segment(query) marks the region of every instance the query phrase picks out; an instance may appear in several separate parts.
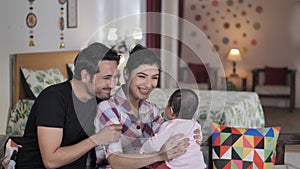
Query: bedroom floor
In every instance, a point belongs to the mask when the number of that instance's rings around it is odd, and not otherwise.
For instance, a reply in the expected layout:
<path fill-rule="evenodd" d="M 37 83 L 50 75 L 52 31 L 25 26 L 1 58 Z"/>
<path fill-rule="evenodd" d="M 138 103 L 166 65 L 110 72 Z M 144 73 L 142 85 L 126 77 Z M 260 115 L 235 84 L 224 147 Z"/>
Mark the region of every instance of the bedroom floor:
<path fill-rule="evenodd" d="M 300 118 L 300 109 L 298 108 L 293 111 L 294 112 L 289 112 L 289 110 L 285 108 L 264 107 L 263 107 L 263 110 L 265 114 L 265 120 L 266 126 L 281 126 L 281 132 L 300 132 L 300 122 L 299 124 Z"/>
<path fill-rule="evenodd" d="M 289 112 L 287 108 L 282 108 L 264 107 L 263 109 L 265 114 L 265 125 L 270 127 L 271 126 L 281 126 L 281 132 L 295 132 L 300 133 L 300 122 L 299 124 L 300 116 L 300 109 L 298 108 L 293 111 L 294 112 Z M 300 160 L 299 162 L 300 154 L 300 145 L 288 145 L 290 146 L 286 146 L 285 161 L 285 165 L 276 166 L 275 169 L 300 169 Z"/>

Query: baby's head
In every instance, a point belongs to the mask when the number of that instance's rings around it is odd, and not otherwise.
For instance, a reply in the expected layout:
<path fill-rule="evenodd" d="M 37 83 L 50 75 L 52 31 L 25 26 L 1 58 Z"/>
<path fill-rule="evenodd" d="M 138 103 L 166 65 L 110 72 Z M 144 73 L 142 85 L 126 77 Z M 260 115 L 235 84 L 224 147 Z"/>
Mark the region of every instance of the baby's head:
<path fill-rule="evenodd" d="M 165 110 L 166 115 L 170 121 L 171 120 L 176 118 L 185 119 L 192 119 L 197 109 L 198 105 L 198 97 L 194 91 L 189 89 L 177 89 L 177 90 L 173 92 L 169 99 L 168 104 Z"/>

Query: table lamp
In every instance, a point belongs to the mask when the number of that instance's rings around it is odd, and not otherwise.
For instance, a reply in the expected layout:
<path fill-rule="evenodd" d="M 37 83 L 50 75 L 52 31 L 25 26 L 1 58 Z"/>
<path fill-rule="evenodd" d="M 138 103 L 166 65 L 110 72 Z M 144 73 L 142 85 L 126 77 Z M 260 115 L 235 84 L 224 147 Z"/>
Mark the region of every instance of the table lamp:
<path fill-rule="evenodd" d="M 227 56 L 227 60 L 232 61 L 233 63 L 233 73 L 229 76 L 236 77 L 239 75 L 236 73 L 236 63 L 237 61 L 241 61 L 242 60 L 240 51 L 239 50 L 239 49 L 234 48 L 230 50 Z"/>

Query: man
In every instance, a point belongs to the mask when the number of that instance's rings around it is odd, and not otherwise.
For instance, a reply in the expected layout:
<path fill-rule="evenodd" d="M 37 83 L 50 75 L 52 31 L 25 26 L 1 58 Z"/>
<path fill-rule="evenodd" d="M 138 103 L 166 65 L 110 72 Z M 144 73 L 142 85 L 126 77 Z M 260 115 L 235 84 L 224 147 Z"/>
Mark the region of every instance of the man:
<path fill-rule="evenodd" d="M 86 167 L 87 153 L 97 145 L 106 145 L 119 140 L 122 127 L 119 125 L 112 125 L 104 128 L 98 132 L 94 134 L 93 120 L 95 116 L 97 103 L 95 98 L 104 99 L 109 99 L 111 90 L 115 84 L 114 79 L 117 67 L 119 61 L 119 57 L 116 52 L 110 50 L 102 44 L 98 43 L 93 43 L 79 53 L 75 60 L 75 65 L 74 76 L 71 80 L 55 85 L 49 87 L 42 92 L 35 101 L 28 119 L 23 139 L 22 148 L 18 156 L 16 167 L 20 169 L 56 168 L 78 168 L 82 169 Z"/>

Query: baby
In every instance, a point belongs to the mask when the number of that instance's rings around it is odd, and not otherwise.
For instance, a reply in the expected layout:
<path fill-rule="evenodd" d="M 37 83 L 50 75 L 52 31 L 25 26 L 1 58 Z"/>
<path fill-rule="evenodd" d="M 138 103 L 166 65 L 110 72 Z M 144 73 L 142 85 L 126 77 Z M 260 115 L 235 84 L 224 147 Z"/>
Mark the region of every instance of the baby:
<path fill-rule="evenodd" d="M 157 168 L 161 169 L 165 168 L 178 169 L 184 169 L 188 168 L 203 169 L 207 167 L 204 161 L 203 154 L 193 137 L 193 131 L 198 128 L 201 132 L 201 127 L 199 123 L 193 119 L 194 113 L 196 112 L 198 105 L 198 98 L 195 92 L 189 89 L 179 89 L 174 91 L 170 97 L 167 105 L 165 109 L 165 114 L 168 120 L 161 125 L 159 131 L 152 137 L 147 140 L 140 149 L 140 153 L 151 153 L 160 150 L 163 144 L 172 136 L 181 133 L 190 138 L 190 144 L 188 148 L 186 153 L 178 157 L 168 161 L 158 166 L 152 165 L 152 168 Z M 201 138 L 202 140 L 202 133 Z"/>

